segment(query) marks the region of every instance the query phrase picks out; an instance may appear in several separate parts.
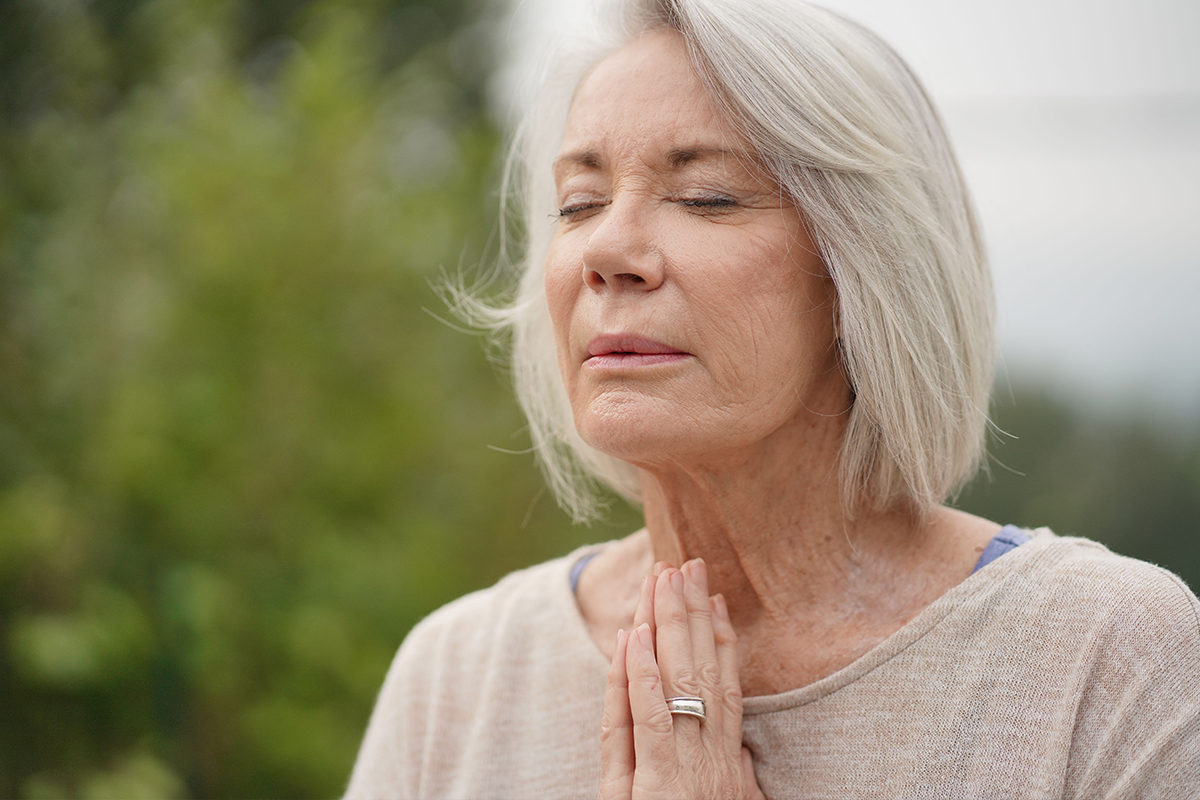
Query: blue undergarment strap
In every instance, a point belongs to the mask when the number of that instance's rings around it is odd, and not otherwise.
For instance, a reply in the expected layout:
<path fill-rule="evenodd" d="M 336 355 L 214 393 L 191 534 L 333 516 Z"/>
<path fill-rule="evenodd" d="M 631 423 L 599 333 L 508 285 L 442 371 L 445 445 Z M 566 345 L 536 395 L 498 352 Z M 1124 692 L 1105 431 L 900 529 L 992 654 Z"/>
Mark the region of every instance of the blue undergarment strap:
<path fill-rule="evenodd" d="M 594 551 L 583 556 L 575 562 L 570 571 L 569 578 L 572 593 L 576 593 L 581 574 L 586 566 L 600 551 Z"/>
<path fill-rule="evenodd" d="M 1006 525 L 995 535 L 985 548 L 973 570 L 973 574 L 1005 554 L 1030 540 L 1030 536 L 1021 529 L 1013 525 Z"/>

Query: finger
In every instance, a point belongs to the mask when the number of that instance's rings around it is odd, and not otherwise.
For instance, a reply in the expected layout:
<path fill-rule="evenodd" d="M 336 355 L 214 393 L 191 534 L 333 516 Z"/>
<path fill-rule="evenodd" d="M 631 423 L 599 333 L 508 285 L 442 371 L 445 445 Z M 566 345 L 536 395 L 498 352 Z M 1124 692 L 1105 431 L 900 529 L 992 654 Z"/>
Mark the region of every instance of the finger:
<path fill-rule="evenodd" d="M 652 641 L 655 639 L 656 629 L 656 623 L 654 617 L 654 603 L 655 589 L 659 576 L 666 570 L 671 568 L 669 562 L 660 561 L 655 563 L 649 576 L 643 582 L 639 599 L 639 609 L 644 608 L 643 618 L 639 619 L 635 614 L 635 628 L 644 622 L 649 625 Z"/>
<path fill-rule="evenodd" d="M 685 579 L 680 570 L 668 569 L 660 577 L 656 588 L 655 601 L 655 617 L 657 624 L 657 657 L 667 697 L 684 696 L 701 696 L 692 658 L 692 645 L 687 610 L 684 599 Z M 684 716 L 676 720 L 677 731 L 698 730 L 700 720 Z"/>
<path fill-rule="evenodd" d="M 720 671 L 716 655 L 712 619 L 712 605 L 709 597 L 706 564 L 702 559 L 695 559 L 684 564 L 682 570 L 684 577 L 684 598 L 691 644 L 693 670 L 699 688 L 696 694 L 706 699 L 708 715 L 703 725 L 710 735 L 707 739 L 718 748 L 723 747 L 724 714 L 720 704 L 710 702 L 721 694 Z"/>
<path fill-rule="evenodd" d="M 653 640 L 656 628 L 654 616 L 654 597 L 657 575 L 653 573 L 644 578 L 640 587 L 638 604 L 635 613 L 633 630 L 644 624 L 648 625 Z"/>
<path fill-rule="evenodd" d="M 765 800 L 765 796 L 757 781 L 754 769 L 752 755 L 749 749 L 743 746 L 741 750 L 742 766 L 744 790 L 744 795 L 751 800 Z"/>
<path fill-rule="evenodd" d="M 626 661 L 629 636 L 624 630 L 619 630 L 613 660 L 609 670 L 601 728 L 601 776 L 599 794 L 599 800 L 615 800 L 631 797 L 635 768 L 633 718 L 630 710 Z"/>
<path fill-rule="evenodd" d="M 740 686 L 737 636 L 730 619 L 727 604 L 722 594 L 716 594 L 711 599 L 713 636 L 720 676 L 720 688 L 712 702 L 721 706 L 721 733 L 725 738 L 725 750 L 732 758 L 741 747 L 742 694 Z"/>
<path fill-rule="evenodd" d="M 648 788 L 673 785 L 678 771 L 673 719 L 666 706 L 660 668 L 655 658 L 653 640 L 648 626 L 644 625 L 634 630 L 629 638 L 626 660 L 628 679 L 629 704 L 633 720 L 634 754 L 638 784 Z"/>
<path fill-rule="evenodd" d="M 712 607 L 708 591 L 706 564 L 702 559 L 695 559 L 684 564 L 682 570 L 684 577 L 684 598 L 692 649 L 693 666 L 701 688 L 714 692 L 719 690 L 720 673 L 716 655 L 712 619 Z"/>
<path fill-rule="evenodd" d="M 654 565 L 650 574 L 644 578 L 639 593 L 639 604 L 635 617 L 634 628 L 643 623 L 649 624 L 653 640 L 656 627 L 653 616 L 653 599 L 657 580 L 664 570 L 671 567 L 666 561 L 658 561 Z"/>

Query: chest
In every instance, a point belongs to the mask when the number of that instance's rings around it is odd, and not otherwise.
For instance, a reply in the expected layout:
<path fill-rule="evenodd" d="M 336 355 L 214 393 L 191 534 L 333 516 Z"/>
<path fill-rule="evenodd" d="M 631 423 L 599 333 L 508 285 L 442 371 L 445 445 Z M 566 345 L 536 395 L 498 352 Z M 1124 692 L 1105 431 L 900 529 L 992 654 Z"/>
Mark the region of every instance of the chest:
<path fill-rule="evenodd" d="M 956 686 L 938 678 L 908 681 L 908 685 L 867 679 L 797 708 L 761 712 L 752 705 L 743 725 L 743 740 L 753 753 L 757 776 L 767 797 L 842 797 L 851 798 L 940 797 L 995 797 L 1062 798 L 1071 760 L 1071 703 L 1038 708 L 1033 694 L 1022 698 L 984 686 L 988 679 L 969 679 Z M 1042 725 L 1030 726 L 1029 719 L 1044 713 Z"/>

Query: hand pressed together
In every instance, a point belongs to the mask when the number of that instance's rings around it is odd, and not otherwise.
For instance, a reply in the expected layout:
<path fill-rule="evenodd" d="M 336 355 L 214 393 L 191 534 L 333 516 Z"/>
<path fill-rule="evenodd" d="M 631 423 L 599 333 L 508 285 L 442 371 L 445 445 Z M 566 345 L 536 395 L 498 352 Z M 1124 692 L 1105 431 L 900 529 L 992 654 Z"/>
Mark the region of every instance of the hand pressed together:
<path fill-rule="evenodd" d="M 660 562 L 643 583 L 632 632 L 619 631 L 608 680 L 601 734 L 601 769 L 600 800 L 623 800 L 627 798 L 657 798 L 664 800 L 719 798 L 763 798 L 755 778 L 750 752 L 742 744 L 742 699 L 739 681 L 736 636 L 722 595 L 709 596 L 705 563 L 698 559 L 685 563 L 680 571 Z M 700 697 L 705 701 L 706 719 L 669 712 L 666 700 L 676 697 Z"/>

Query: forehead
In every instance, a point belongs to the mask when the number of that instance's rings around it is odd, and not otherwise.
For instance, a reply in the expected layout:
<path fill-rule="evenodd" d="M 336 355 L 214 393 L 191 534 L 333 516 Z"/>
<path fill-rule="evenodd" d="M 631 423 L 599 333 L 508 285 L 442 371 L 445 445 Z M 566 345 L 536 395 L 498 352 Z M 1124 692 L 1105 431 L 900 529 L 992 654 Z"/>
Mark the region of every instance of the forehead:
<path fill-rule="evenodd" d="M 601 61 L 583 80 L 577 90 L 569 113 L 561 153 L 611 153 L 652 151 L 667 157 L 680 149 L 747 151 L 746 144 L 720 113 L 691 64 L 683 38 L 676 31 L 660 30 L 644 34 Z"/>

